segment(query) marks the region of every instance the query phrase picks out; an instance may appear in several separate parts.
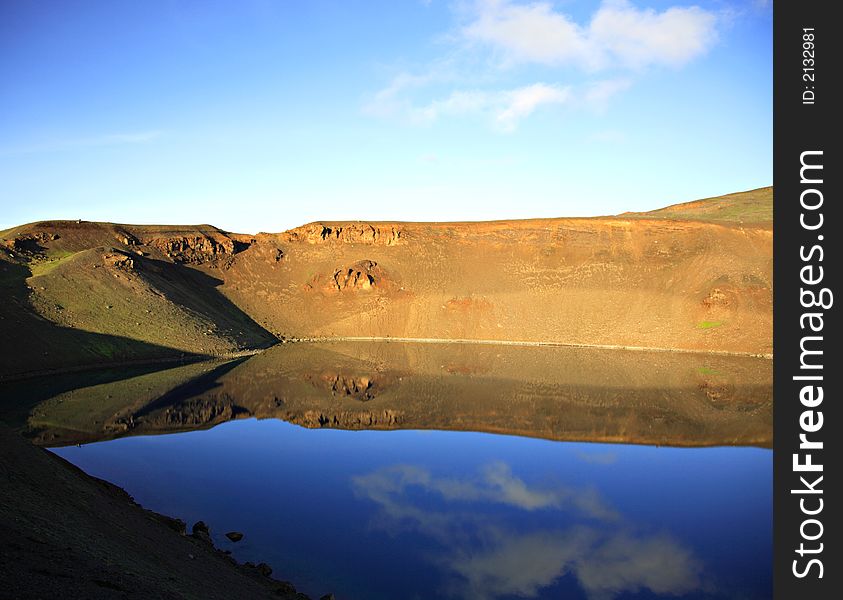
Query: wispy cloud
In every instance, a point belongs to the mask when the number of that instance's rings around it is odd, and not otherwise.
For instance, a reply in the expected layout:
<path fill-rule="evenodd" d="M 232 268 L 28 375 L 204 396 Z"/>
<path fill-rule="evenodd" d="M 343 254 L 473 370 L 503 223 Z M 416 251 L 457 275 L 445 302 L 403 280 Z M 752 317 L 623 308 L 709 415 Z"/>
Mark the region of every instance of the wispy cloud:
<path fill-rule="evenodd" d="M 666 65 L 679 66 L 706 52 L 716 39 L 716 15 L 699 7 L 672 7 L 660 12 L 650 9 L 638 9 L 626 0 L 605 0 L 587 24 L 578 24 L 569 16 L 556 10 L 547 2 L 517 4 L 507 0 L 480 0 L 475 4 L 474 17 L 460 32 L 467 41 L 488 45 L 499 53 L 505 63 L 538 63 L 548 65 L 567 65 L 592 70 L 620 67 L 636 69 L 652 65 Z"/>
<path fill-rule="evenodd" d="M 542 107 L 561 106 L 602 112 L 608 110 L 611 101 L 634 84 L 646 69 L 658 67 L 678 68 L 705 54 L 716 43 L 721 15 L 698 7 L 669 7 L 664 10 L 640 9 L 627 0 L 605 0 L 587 20 L 580 23 L 548 2 L 515 2 L 511 0 L 477 0 L 458 9 L 458 26 L 439 40 L 446 47 L 446 54 L 416 72 L 402 71 L 364 103 L 363 111 L 369 115 L 399 119 L 411 124 L 430 125 L 445 117 L 481 116 L 489 127 L 503 133 L 514 133 L 523 121 Z M 530 81 L 529 74 L 537 68 L 544 70 L 544 81 Z"/>
<path fill-rule="evenodd" d="M 498 111 L 495 116 L 496 122 L 503 131 L 513 131 L 520 120 L 528 116 L 542 105 L 565 104 L 570 98 L 570 88 L 562 88 L 558 86 L 541 83 L 537 83 L 510 91 L 506 96 L 506 103 L 503 109 Z"/>
<path fill-rule="evenodd" d="M 517 130 L 521 122 L 539 110 L 566 107 L 577 110 L 590 110 L 598 113 L 607 110 L 612 99 L 618 94 L 630 87 L 633 83 L 627 77 L 594 81 L 580 86 L 567 86 L 543 82 L 507 89 L 488 90 L 480 89 L 466 90 L 458 89 L 441 98 L 435 98 L 422 105 L 413 104 L 409 98 L 402 98 L 399 103 L 391 90 L 406 89 L 401 86 L 392 85 L 387 89 L 391 92 L 377 95 L 365 109 L 369 114 L 399 118 L 418 125 L 430 125 L 444 118 L 466 116 L 478 117 L 496 131 L 503 133 L 511 133 Z"/>
<path fill-rule="evenodd" d="M 444 99 L 434 100 L 424 106 L 411 109 L 410 118 L 420 122 L 431 123 L 444 116 L 477 115 L 485 117 L 493 128 L 502 132 L 513 132 L 522 120 L 543 106 L 566 104 L 570 98 L 570 89 L 540 82 L 531 85 L 507 90 L 487 91 L 474 90 L 470 91 L 456 90 Z"/>
<path fill-rule="evenodd" d="M 14 146 L 0 148 L 0 155 L 11 156 L 11 155 L 61 151 L 85 148 L 141 144 L 150 143 L 162 137 L 165 133 L 160 130 L 150 130 L 146 131 L 127 132 L 104 134 L 86 137 L 64 138 L 59 138 Z"/>
<path fill-rule="evenodd" d="M 555 11 L 549 3 L 516 4 L 505 0 L 480 0 L 475 3 L 471 20 L 460 31 L 463 40 L 486 45 L 500 53 L 500 57 L 505 63 L 530 62 L 553 64 L 586 60 L 589 64 L 595 59 L 589 56 L 587 41 L 580 27 L 567 16 Z"/>

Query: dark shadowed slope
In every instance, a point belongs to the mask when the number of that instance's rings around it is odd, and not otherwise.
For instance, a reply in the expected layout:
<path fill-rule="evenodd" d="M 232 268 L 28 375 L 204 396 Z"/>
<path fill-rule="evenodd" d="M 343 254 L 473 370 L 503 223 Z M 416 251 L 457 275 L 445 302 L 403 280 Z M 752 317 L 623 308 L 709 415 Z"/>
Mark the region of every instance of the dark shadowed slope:
<path fill-rule="evenodd" d="M 289 585 L 262 576 L 255 570 L 235 565 L 205 542 L 178 533 L 172 520 L 151 513 L 134 504 L 121 489 L 88 476 L 63 460 L 32 445 L 4 427 L 0 426 L 0 563 L 0 596 L 24 599 L 56 598 L 103 599 L 117 598 L 134 599 L 205 599 L 300 598 Z"/>
<path fill-rule="evenodd" d="M 28 225 L 4 232 L 0 252 L 0 331 L 4 340 L 16 340 L 14 351 L 4 351 L 0 360 L 0 376 L 153 359 L 231 354 L 246 349 L 267 347 L 276 341 L 219 291 L 222 280 L 215 275 L 235 251 L 235 244 L 221 233 L 210 231 L 166 231 L 167 238 L 153 238 L 147 245 L 124 227 L 97 223 L 46 222 Z M 216 268 L 203 271 L 191 266 L 205 260 Z"/>

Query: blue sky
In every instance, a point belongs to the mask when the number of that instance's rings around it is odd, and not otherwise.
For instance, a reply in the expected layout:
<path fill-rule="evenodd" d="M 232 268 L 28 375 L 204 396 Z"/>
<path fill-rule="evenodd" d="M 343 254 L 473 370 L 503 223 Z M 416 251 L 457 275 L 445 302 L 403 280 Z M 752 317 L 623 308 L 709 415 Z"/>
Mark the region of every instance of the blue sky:
<path fill-rule="evenodd" d="M 51 217 L 136 223 L 210 223 L 235 232 L 279 231 L 318 219 L 466 220 L 615 214 L 772 184 L 772 8 L 764 1 L 627 0 L 536 2 L 508 0 L 308 1 L 60 1 L 2 0 L 0 14 L 0 228 Z"/>

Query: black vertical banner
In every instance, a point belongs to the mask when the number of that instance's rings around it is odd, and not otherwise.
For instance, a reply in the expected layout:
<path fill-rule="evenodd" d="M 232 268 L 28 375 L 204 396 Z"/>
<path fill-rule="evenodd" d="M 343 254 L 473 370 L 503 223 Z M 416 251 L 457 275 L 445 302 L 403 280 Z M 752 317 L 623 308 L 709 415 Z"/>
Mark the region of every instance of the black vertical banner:
<path fill-rule="evenodd" d="M 774 5 L 774 369 L 774 587 L 775 598 L 819 600 L 843 597 L 840 586 L 841 572 L 840 497 L 831 491 L 841 489 L 840 456 L 840 380 L 843 375 L 835 351 L 841 331 L 836 305 L 837 279 L 841 212 L 838 208 L 840 181 L 838 139 L 832 139 L 841 108 L 839 89 L 840 32 L 831 12 L 837 3 L 812 0 L 779 2 Z"/>

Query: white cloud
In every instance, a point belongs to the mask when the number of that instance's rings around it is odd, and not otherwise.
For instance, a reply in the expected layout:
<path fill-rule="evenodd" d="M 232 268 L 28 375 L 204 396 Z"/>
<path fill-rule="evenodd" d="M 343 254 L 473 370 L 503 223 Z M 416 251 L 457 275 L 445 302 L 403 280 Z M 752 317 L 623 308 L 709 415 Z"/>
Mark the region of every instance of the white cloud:
<path fill-rule="evenodd" d="M 509 133 L 515 131 L 522 120 L 542 107 L 556 105 L 565 105 L 571 98 L 571 92 L 569 88 L 558 85 L 539 82 L 526 86 L 502 90 L 454 90 L 443 98 L 431 100 L 426 104 L 419 106 L 414 105 L 406 98 L 399 98 L 397 94 L 411 84 L 404 83 L 408 78 L 403 76 L 400 81 L 395 81 L 379 92 L 363 109 L 372 115 L 399 117 L 416 124 L 431 124 L 444 117 L 465 116 L 471 115 L 483 117 L 496 130 Z"/>
<path fill-rule="evenodd" d="M 614 97 L 631 86 L 633 82 L 628 78 L 622 78 L 593 81 L 578 87 L 551 83 L 539 82 L 515 88 L 499 90 L 453 90 L 445 97 L 431 100 L 422 105 L 415 105 L 408 97 L 399 95 L 403 91 L 416 85 L 424 79 L 403 75 L 373 97 L 363 109 L 370 115 L 398 118 L 417 125 L 429 125 L 447 117 L 478 116 L 495 130 L 504 133 L 511 133 L 517 130 L 521 122 L 540 109 L 565 106 L 599 112 L 605 111 Z"/>
<path fill-rule="evenodd" d="M 461 29 L 465 41 L 487 45 L 500 55 L 506 65 L 517 63 L 538 63 L 548 65 L 568 65 L 589 70 L 613 67 L 640 68 L 652 65 L 679 66 L 704 53 L 716 39 L 716 15 L 699 7 L 672 7 L 660 12 L 650 9 L 638 9 L 626 0 L 606 0 L 594 14 L 588 24 L 579 25 L 568 15 L 555 11 L 551 3 L 541 2 L 518 4 L 505 0 L 479 0 L 474 7 L 473 20 Z"/>
<path fill-rule="evenodd" d="M 570 89 L 539 83 L 512 90 L 506 94 L 506 102 L 503 108 L 498 110 L 495 119 L 500 128 L 505 131 L 511 131 L 515 129 L 519 121 L 534 112 L 539 106 L 551 104 L 565 104 L 570 98 Z"/>
<path fill-rule="evenodd" d="M 373 95 L 362 108 L 367 114 L 398 119 L 414 124 L 431 124 L 444 117 L 480 115 L 489 126 L 500 132 L 514 132 L 522 121 L 543 107 L 566 105 L 601 112 L 607 110 L 611 100 L 630 87 L 644 68 L 662 66 L 679 67 L 707 52 L 717 39 L 717 28 L 724 25 L 725 16 L 697 7 L 670 7 L 661 11 L 637 8 L 627 0 L 604 0 L 593 14 L 581 23 L 544 1 L 519 3 L 509 0 L 475 0 L 462 14 L 462 23 L 452 35 L 442 38 L 451 51 L 416 74 L 402 71 L 385 87 Z M 527 79 L 516 68 L 532 66 L 536 69 L 556 69 L 549 83 Z M 611 77 L 595 78 L 601 72 L 611 71 Z"/>
<path fill-rule="evenodd" d="M 589 60 L 588 45 L 583 30 L 565 15 L 555 12 L 549 3 L 537 3 L 522 5 L 514 4 L 505 0 L 479 0 L 476 5 L 475 19 L 461 30 L 465 40 L 487 44 L 505 53 L 506 60 L 555 64 L 571 61 Z"/>
<path fill-rule="evenodd" d="M 679 66 L 705 53 L 716 39 L 716 15 L 698 7 L 673 7 L 659 13 L 651 9 L 639 10 L 625 0 L 606 1 L 594 16 L 589 28 L 589 38 L 596 51 L 607 54 L 618 63 L 628 67 L 638 68 L 656 64 Z"/>

